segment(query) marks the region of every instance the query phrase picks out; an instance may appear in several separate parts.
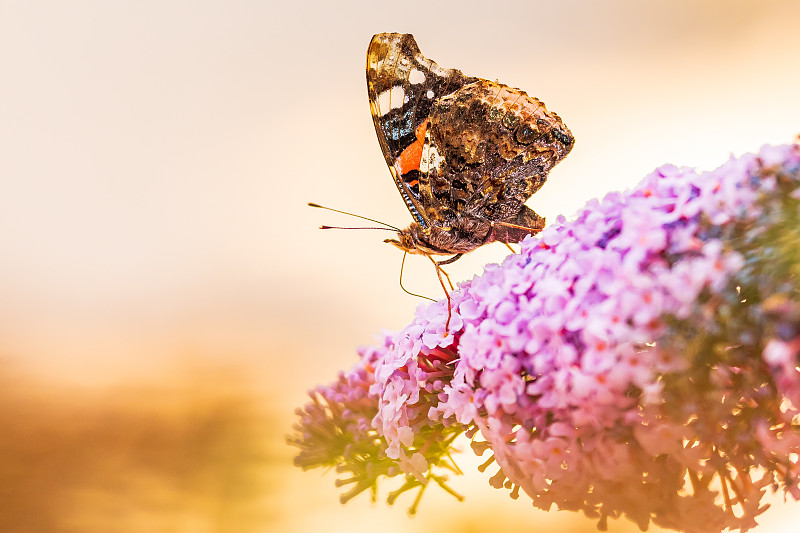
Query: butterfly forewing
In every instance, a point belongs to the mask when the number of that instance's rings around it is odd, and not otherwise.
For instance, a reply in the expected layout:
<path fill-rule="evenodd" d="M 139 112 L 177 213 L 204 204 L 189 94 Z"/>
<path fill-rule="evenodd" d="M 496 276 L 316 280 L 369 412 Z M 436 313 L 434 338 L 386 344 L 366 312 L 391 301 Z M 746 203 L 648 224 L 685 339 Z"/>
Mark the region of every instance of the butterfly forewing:
<path fill-rule="evenodd" d="M 440 254 L 461 254 L 492 241 L 515 242 L 543 228 L 544 220 L 524 204 L 544 183 L 551 168 L 571 150 L 574 138 L 557 115 L 548 111 L 541 102 L 518 89 L 484 79 L 466 76 L 457 69 L 445 69 L 422 55 L 412 34 L 383 33 L 374 36 L 367 51 L 367 80 L 370 106 L 377 136 L 394 181 L 416 223 L 401 232 L 400 247 L 413 253 Z"/>
<path fill-rule="evenodd" d="M 440 98 L 478 79 L 464 76 L 459 70 L 445 69 L 422 55 L 413 37 L 407 34 L 383 33 L 374 36 L 369 46 L 367 54 L 367 83 L 371 111 L 376 131 L 385 159 L 397 186 L 416 221 L 424 226 L 428 225 L 420 201 L 420 173 L 419 163 L 424 143 L 424 130 L 434 104 Z"/>

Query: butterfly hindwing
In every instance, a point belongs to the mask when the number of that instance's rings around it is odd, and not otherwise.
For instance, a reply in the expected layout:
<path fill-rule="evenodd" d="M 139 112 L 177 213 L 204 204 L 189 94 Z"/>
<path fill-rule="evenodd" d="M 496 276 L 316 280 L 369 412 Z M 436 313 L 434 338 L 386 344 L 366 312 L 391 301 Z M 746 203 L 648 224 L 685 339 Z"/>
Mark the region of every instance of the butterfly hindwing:
<path fill-rule="evenodd" d="M 573 142 L 571 134 L 556 114 L 550 113 L 538 99 L 529 96 L 523 91 L 487 80 L 479 80 L 437 101 L 431 113 L 424 152 L 431 154 L 423 166 L 427 172 L 421 184 L 422 203 L 428 207 L 428 211 L 440 213 L 440 219 L 446 222 L 457 216 L 468 216 L 488 221 L 515 222 L 521 215 L 524 203 L 543 185 L 550 169 L 570 151 Z"/>

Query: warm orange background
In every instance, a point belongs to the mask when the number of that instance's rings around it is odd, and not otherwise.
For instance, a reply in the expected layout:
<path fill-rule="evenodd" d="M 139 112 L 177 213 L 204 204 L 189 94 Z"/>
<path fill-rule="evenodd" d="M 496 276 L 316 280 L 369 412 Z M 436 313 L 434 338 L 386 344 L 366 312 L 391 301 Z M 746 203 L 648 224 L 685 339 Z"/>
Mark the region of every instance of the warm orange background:
<path fill-rule="evenodd" d="M 792 140 L 800 131 L 800 2 L 711 0 L 518 2 L 188 2 L 0 1 L 0 419 L 0 532 L 192 532 L 481 531 L 486 528 L 594 531 L 593 522 L 569 513 L 541 513 L 490 488 L 469 455 L 462 460 L 468 476 L 453 483 L 469 497 L 465 505 L 432 490 L 413 521 L 404 514 L 405 499 L 392 509 L 362 499 L 340 507 L 331 474 L 303 473 L 290 466 L 292 451 L 283 442 L 307 388 L 329 381 L 354 362 L 355 348 L 383 328 L 398 329 L 410 320 L 419 301 L 402 293 L 397 283 L 401 255 L 380 232 L 319 232 L 318 224 L 351 224 L 354 220 L 305 207 L 310 200 L 402 225 L 410 221 L 383 163 L 365 99 L 364 56 L 371 35 L 381 31 L 414 32 L 424 54 L 444 66 L 523 88 L 559 113 L 578 139 L 575 148 L 529 205 L 548 218 L 570 214 L 592 197 L 632 185 L 662 162 L 712 168 L 734 154 Z M 467 279 L 507 252 L 493 245 L 452 266 L 454 279 Z M 407 287 L 439 297 L 436 280 L 427 261 L 418 258 L 407 265 Z M 763 517 L 764 531 L 786 531 L 799 506 L 779 503 Z M 612 522 L 611 531 L 635 531 L 633 524 Z"/>

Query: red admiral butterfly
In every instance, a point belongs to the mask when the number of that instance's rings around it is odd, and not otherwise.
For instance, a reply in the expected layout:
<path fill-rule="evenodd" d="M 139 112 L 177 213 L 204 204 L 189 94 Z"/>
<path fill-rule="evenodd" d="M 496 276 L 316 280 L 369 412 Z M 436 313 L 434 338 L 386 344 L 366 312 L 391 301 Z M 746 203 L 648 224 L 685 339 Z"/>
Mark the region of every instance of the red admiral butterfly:
<path fill-rule="evenodd" d="M 453 258 L 439 264 L 448 263 L 488 242 L 515 243 L 544 228 L 544 219 L 524 204 L 544 183 L 551 168 L 568 154 L 574 143 L 574 137 L 556 114 L 547 111 L 544 105 L 521 90 L 488 80 L 465 76 L 460 70 L 443 68 L 422 55 L 412 34 L 383 33 L 374 36 L 367 51 L 367 82 L 370 106 L 377 136 L 393 179 L 414 220 L 408 228 L 399 232 L 397 240 L 387 240 L 407 252 L 428 255 L 456 254 Z"/>
<path fill-rule="evenodd" d="M 366 74 L 370 107 L 378 139 L 393 179 L 414 220 L 408 228 L 398 231 L 398 238 L 385 240 L 406 252 L 426 255 L 434 262 L 440 282 L 449 298 L 442 276 L 441 265 L 452 263 L 464 254 L 490 242 L 515 243 L 543 229 L 545 220 L 524 204 L 544 183 L 551 168 L 568 154 L 574 143 L 574 137 L 557 115 L 548 111 L 539 100 L 518 89 L 484 79 L 467 76 L 457 69 L 445 69 L 422 55 L 411 34 L 382 33 L 374 36 L 367 51 Z M 445 261 L 434 261 L 432 255 L 454 255 Z"/>

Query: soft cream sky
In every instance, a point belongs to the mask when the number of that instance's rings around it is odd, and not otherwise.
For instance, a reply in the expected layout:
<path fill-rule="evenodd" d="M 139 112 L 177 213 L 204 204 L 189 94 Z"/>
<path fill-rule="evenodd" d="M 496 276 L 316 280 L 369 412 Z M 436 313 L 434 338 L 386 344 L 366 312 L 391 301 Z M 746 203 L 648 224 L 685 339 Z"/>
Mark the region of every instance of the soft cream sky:
<path fill-rule="evenodd" d="M 663 162 L 712 168 L 734 153 L 756 150 L 761 144 L 790 142 L 800 130 L 799 5 L 796 1 L 615 1 L 513 2 L 118 2 L 0 2 L 0 356 L 50 379 L 87 385 L 154 378 L 175 362 L 196 357 L 228 362 L 245 370 L 258 390 L 269 390 L 285 410 L 302 401 L 303 391 L 352 363 L 355 349 L 383 327 L 398 329 L 408 322 L 419 301 L 402 293 L 397 282 L 401 256 L 378 232 L 319 232 L 318 224 L 350 224 L 346 218 L 305 207 L 310 200 L 405 226 L 410 220 L 385 168 L 369 115 L 364 77 L 364 54 L 371 35 L 383 31 L 414 32 L 424 54 L 444 66 L 523 88 L 558 113 L 576 136 L 576 147 L 528 204 L 548 218 L 571 213 L 592 197 L 630 186 Z M 507 252 L 499 244 L 479 251 L 449 269 L 455 279 L 467 279 Z M 437 282 L 426 260 L 407 263 L 407 287 L 439 297 Z"/>

